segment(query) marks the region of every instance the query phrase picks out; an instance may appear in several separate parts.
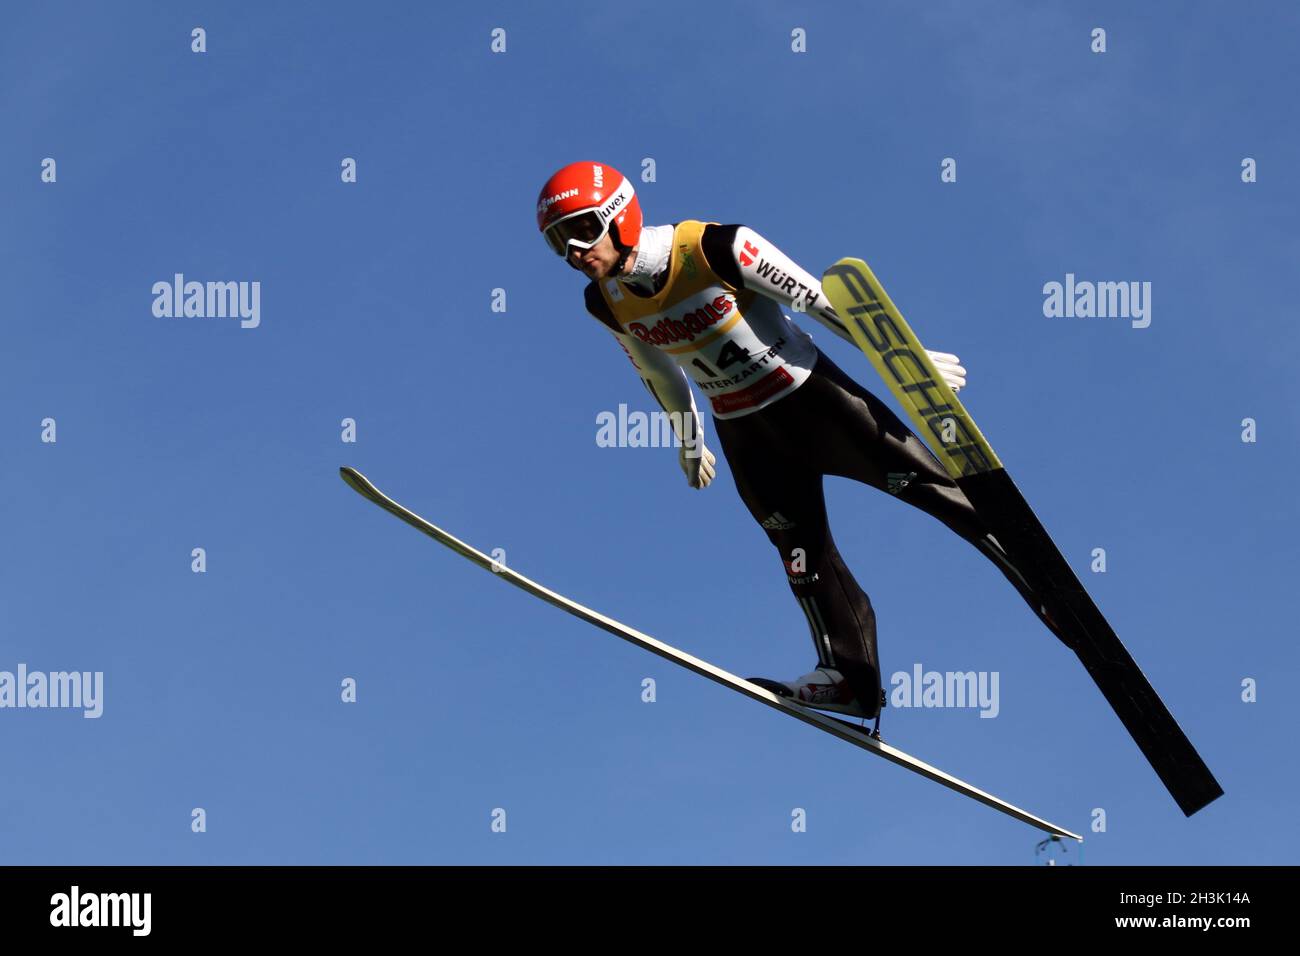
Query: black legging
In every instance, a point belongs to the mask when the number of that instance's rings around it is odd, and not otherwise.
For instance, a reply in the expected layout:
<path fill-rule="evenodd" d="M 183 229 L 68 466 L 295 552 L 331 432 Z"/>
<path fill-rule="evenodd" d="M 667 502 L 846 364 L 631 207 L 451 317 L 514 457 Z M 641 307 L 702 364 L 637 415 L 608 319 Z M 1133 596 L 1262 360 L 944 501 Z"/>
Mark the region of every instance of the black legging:
<path fill-rule="evenodd" d="M 818 655 L 818 666 L 833 666 L 844 675 L 867 713 L 875 715 L 882 687 L 877 649 L 875 616 L 870 601 L 847 568 L 832 539 L 823 496 L 823 476 L 836 475 L 864 482 L 932 515 L 989 557 L 1041 617 L 1040 604 L 965 496 L 927 446 L 881 400 L 854 381 L 819 350 L 811 377 L 792 393 L 752 414 L 725 420 L 713 418 L 714 428 L 741 497 L 783 559 L 788 581 L 807 618 Z"/>

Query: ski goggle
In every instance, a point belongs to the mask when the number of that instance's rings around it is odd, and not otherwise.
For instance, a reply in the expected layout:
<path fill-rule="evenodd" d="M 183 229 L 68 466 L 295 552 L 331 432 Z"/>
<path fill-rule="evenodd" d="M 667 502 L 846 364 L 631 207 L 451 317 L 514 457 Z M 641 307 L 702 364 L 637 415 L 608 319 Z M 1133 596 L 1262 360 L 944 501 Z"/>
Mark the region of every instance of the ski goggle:
<path fill-rule="evenodd" d="M 567 256 L 572 247 L 587 252 L 608 233 L 610 225 L 630 203 L 634 195 L 630 182 L 624 178 L 623 184 L 599 206 L 571 214 L 548 226 L 543 233 L 550 247 L 560 256 Z"/>
<path fill-rule="evenodd" d="M 548 243 L 558 255 L 567 256 L 570 246 L 585 251 L 589 250 L 607 234 L 609 220 L 602 220 L 596 210 L 592 209 L 577 213 L 558 221 L 546 229 L 544 235 Z"/>

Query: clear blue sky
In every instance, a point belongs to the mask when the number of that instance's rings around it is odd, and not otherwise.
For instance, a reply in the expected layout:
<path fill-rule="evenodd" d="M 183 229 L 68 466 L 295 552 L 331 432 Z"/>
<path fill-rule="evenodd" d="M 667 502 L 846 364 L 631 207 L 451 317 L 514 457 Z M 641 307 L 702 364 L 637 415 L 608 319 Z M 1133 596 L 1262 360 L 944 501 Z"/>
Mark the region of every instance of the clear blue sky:
<path fill-rule="evenodd" d="M 878 611 L 884 670 L 998 671 L 1002 712 L 990 721 L 969 710 L 887 710 L 887 741 L 1073 830 L 1104 807 L 1109 829 L 1087 839 L 1086 863 L 1295 863 L 1294 740 L 1297 409 L 1290 378 L 1297 352 L 1297 12 L 1287 3 L 881 4 L 671 3 L 649 5 L 418 4 L 70 3 L 7 6 L 0 31 L 0 250 L 6 294 L 0 366 L 0 669 L 104 671 L 104 713 L 1 710 L 0 863 L 1032 863 L 1036 831 L 646 654 L 516 591 L 364 502 L 336 476 L 349 463 L 417 512 L 561 592 L 742 675 L 796 676 L 812 664 L 807 630 L 772 549 L 739 500 L 725 461 L 709 490 L 688 490 L 672 450 L 598 448 L 596 414 L 651 401 L 611 337 L 582 310 L 582 278 L 553 257 L 534 230 L 535 194 L 554 167 L 592 157 L 633 172 L 652 156 L 658 182 L 637 184 L 650 224 L 690 218 L 751 224 L 816 275 L 843 254 L 867 258 L 928 346 L 959 353 L 971 379 L 963 398 L 1068 558 L 1225 787 L 1227 797 L 1185 820 L 1082 669 L 989 564 L 935 521 L 864 485 L 826 482 L 835 538 Z M 261 324 L 153 317 L 151 286 L 174 275 L 261 282 Z M 1042 286 L 1071 272 L 1083 279 L 1152 282 L 1152 324 L 1043 317 Z M 860 353 L 806 321 L 821 348 L 872 390 L 885 391 Z M 924 555 L 936 574 L 922 582 L 904 568 Z M 343 157 L 358 160 L 359 183 L 338 181 Z M 209 53 L 189 52 L 193 27 L 206 27 Z M 342 678 L 359 681 L 358 703 L 339 702 Z M 1094 547 L 1107 550 L 1108 573 L 1087 572 Z M 1259 183 L 1240 182 L 1242 158 L 1258 160 Z M 943 158 L 958 160 L 958 183 L 938 181 Z M 58 160 L 58 184 L 39 181 L 43 158 Z M 193 807 L 208 811 L 208 833 L 189 832 Z M 793 28 L 807 29 L 808 53 L 789 52 Z M 1258 680 L 1258 703 L 1240 702 L 1242 679 Z M 1108 53 L 1088 50 L 1096 26 L 1108 30 Z M 489 52 L 494 27 L 507 30 L 508 53 Z M 208 573 L 190 572 L 193 548 L 207 549 Z M 358 443 L 340 442 L 342 419 L 357 420 Z M 790 832 L 792 809 L 807 810 L 808 833 Z M 1258 443 L 1239 440 L 1245 417 L 1258 420 Z M 658 681 L 658 702 L 640 702 L 643 678 Z M 39 441 L 44 418 L 57 420 L 57 444 Z M 505 835 L 488 828 L 495 807 L 508 812 Z"/>

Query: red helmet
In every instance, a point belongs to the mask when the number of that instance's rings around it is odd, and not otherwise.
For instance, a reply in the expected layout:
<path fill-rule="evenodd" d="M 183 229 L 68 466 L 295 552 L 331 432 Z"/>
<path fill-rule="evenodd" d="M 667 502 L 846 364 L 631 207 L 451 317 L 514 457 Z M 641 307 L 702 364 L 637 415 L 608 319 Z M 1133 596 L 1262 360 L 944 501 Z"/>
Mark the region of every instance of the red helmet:
<path fill-rule="evenodd" d="M 643 222 L 642 212 L 631 182 L 613 167 L 595 162 L 577 162 L 565 166 L 550 177 L 540 192 L 537 207 L 538 226 L 553 250 L 566 259 L 571 248 L 589 250 L 609 231 L 616 246 L 625 251 L 631 250 L 639 240 Z"/>

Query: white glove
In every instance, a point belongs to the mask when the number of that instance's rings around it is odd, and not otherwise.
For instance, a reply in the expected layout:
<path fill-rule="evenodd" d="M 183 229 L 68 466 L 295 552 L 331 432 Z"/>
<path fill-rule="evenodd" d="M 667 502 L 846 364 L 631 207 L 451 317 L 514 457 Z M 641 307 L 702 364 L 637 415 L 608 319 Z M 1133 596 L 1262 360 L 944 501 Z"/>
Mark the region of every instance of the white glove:
<path fill-rule="evenodd" d="M 932 351 L 927 349 L 927 353 L 942 376 L 955 393 L 966 384 L 965 376 L 966 372 L 965 368 L 961 366 L 958 357 L 949 353 Z"/>
<path fill-rule="evenodd" d="M 693 449 L 683 442 L 679 454 L 679 462 L 690 486 L 701 489 L 707 486 L 715 476 L 715 455 L 701 442 Z"/>

